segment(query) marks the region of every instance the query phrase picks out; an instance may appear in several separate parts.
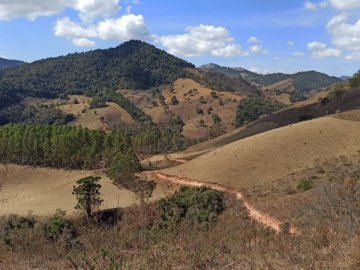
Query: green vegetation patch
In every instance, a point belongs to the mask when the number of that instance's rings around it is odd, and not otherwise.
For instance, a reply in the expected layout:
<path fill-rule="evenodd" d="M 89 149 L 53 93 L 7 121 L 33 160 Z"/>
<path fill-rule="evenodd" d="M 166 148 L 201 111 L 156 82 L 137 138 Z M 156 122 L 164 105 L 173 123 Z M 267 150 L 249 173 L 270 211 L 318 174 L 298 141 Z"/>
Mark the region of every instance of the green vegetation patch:
<path fill-rule="evenodd" d="M 285 107 L 285 105 L 265 99 L 257 96 L 253 96 L 246 99 L 240 101 L 239 105 L 236 112 L 235 121 L 235 127 L 239 127 L 249 122 L 257 120 L 260 116 L 272 113 Z"/>
<path fill-rule="evenodd" d="M 177 226 L 183 221 L 191 225 L 198 224 L 208 226 L 212 224 L 224 209 L 224 199 L 223 194 L 205 187 L 197 188 L 181 187 L 174 195 L 168 198 L 160 200 L 157 207 L 161 214 L 161 219 L 159 224 L 160 228 L 167 228 L 171 229 Z"/>

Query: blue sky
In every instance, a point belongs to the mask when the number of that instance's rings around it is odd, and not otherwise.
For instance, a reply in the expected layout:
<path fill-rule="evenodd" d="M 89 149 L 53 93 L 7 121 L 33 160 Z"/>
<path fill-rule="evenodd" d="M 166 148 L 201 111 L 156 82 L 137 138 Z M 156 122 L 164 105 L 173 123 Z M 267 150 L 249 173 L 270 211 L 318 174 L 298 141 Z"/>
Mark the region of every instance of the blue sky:
<path fill-rule="evenodd" d="M 290 73 L 306 70 L 317 70 L 333 75 L 353 75 L 360 67 L 360 0 L 316 0 L 312 1 L 284 0 L 225 0 L 221 1 L 199 0 L 152 0 L 55 0 L 51 1 L 37 0 L 0 0 L 0 57 L 23 60 L 29 62 L 40 59 L 100 48 L 114 47 L 130 39 L 141 39 L 189 61 L 198 66 L 211 62 L 226 66 L 242 67 L 259 72 L 285 72 Z"/>

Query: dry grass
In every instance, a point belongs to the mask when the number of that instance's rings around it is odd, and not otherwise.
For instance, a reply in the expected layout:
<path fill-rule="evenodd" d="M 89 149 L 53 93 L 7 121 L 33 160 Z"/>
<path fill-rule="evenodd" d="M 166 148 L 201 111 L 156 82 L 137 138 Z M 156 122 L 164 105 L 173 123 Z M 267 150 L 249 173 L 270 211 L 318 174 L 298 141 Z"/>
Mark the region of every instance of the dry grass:
<path fill-rule="evenodd" d="M 200 156 L 184 164 L 165 170 L 164 173 L 181 177 L 185 177 L 196 180 L 214 182 L 233 187 L 239 190 L 247 190 L 256 186 L 260 187 L 268 183 L 274 183 L 280 178 L 313 166 L 314 162 L 323 162 L 334 157 L 344 156 L 351 157 L 360 150 L 360 122 L 341 120 L 330 117 L 325 117 L 273 130 L 225 145 Z"/>
<path fill-rule="evenodd" d="M 98 175 L 102 177 L 101 183 L 102 187 L 101 191 L 104 202 L 101 209 L 117 207 L 127 207 L 137 202 L 135 195 L 131 192 L 124 189 L 120 189 L 112 184 L 112 182 L 101 171 L 82 171 L 44 168 L 37 168 L 25 166 L 9 165 L 7 178 L 1 194 L 5 201 L 0 203 L 0 216 L 12 214 L 26 215 L 30 212 L 37 216 L 47 216 L 52 214 L 59 208 L 66 211 L 70 214 L 76 213 L 74 207 L 76 203 L 75 197 L 72 193 L 73 186 L 78 179 L 93 175 Z M 158 185 L 157 189 L 154 193 L 152 200 L 155 200 L 165 196 L 171 191 L 166 186 Z M 4 166 L 0 164 L 0 169 Z"/>
<path fill-rule="evenodd" d="M 329 228 L 324 226 L 318 226 L 297 236 L 291 236 L 285 233 L 275 234 L 251 222 L 248 218 L 242 205 L 229 198 L 226 209 L 215 224 L 207 230 L 199 227 L 183 224 L 171 231 L 165 230 L 153 230 L 150 225 L 156 220 L 155 205 L 147 205 L 123 210 L 121 221 L 113 227 L 97 226 L 85 226 L 79 221 L 75 221 L 79 233 L 78 244 L 69 249 L 65 248 L 64 242 L 60 240 L 54 243 L 45 241 L 39 227 L 32 230 L 20 230 L 13 236 L 13 245 L 8 247 L 0 243 L 0 268 L 5 269 L 60 269 L 245 269 L 356 269 L 359 262 L 359 256 L 360 238 L 358 233 L 352 234 L 343 233 L 333 234 Z"/>
<path fill-rule="evenodd" d="M 208 136 L 210 128 L 213 125 L 212 114 L 218 114 L 221 119 L 221 126 L 224 132 L 234 130 L 235 113 L 239 102 L 245 96 L 241 96 L 232 93 L 215 91 L 218 97 L 214 99 L 211 95 L 212 90 L 203 86 L 191 79 L 177 79 L 173 85 L 173 93 L 168 86 L 160 89 L 161 94 L 165 99 L 165 104 L 161 104 L 161 101 L 158 96 L 152 96 L 152 92 L 148 90 L 147 91 L 119 90 L 123 94 L 137 106 L 147 114 L 151 116 L 154 122 L 158 123 L 163 122 L 170 118 L 172 114 L 178 115 L 182 119 L 185 124 L 183 131 L 183 135 L 190 138 L 199 138 Z M 175 95 L 180 104 L 174 105 L 171 104 L 171 97 Z M 197 114 L 197 108 L 202 109 L 204 114 Z M 213 109 L 210 115 L 207 111 L 210 107 Z M 200 102 L 200 96 L 203 100 L 203 103 Z M 201 119 L 205 124 L 200 124 Z M 222 101 L 222 106 L 220 103 L 220 98 Z M 156 102 L 156 107 L 152 104 Z"/>

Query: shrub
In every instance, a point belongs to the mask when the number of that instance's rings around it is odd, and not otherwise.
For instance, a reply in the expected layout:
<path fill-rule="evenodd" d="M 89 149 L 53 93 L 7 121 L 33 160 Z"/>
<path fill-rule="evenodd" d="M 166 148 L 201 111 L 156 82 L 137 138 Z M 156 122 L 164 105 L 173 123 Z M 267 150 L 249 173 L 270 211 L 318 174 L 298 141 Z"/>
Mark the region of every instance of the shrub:
<path fill-rule="evenodd" d="M 12 245 L 13 239 L 16 232 L 22 229 L 33 229 L 36 223 L 35 219 L 34 218 L 30 216 L 26 217 L 20 217 L 16 215 L 11 215 L 5 218 L 4 218 L 0 221 L 0 225 L 1 231 L 0 230 L 1 237 L 3 241 L 6 245 Z"/>
<path fill-rule="evenodd" d="M 66 212 L 59 209 L 58 209 L 55 214 L 51 217 L 49 219 L 43 226 L 45 238 L 52 241 L 56 241 L 62 236 L 63 236 L 68 240 L 72 240 L 76 238 L 77 234 L 75 227 L 70 221 L 65 218 L 66 214 Z"/>
<path fill-rule="evenodd" d="M 312 184 L 310 180 L 306 179 L 302 179 L 304 180 L 301 180 L 299 184 L 297 185 L 297 189 L 302 191 L 306 191 L 311 189 L 312 188 Z"/>
<path fill-rule="evenodd" d="M 208 226 L 212 224 L 220 213 L 224 210 L 224 203 L 223 194 L 205 187 L 197 188 L 181 187 L 173 196 L 160 200 L 157 207 L 158 211 L 160 211 L 161 216 L 159 224 L 160 228 L 167 228 L 171 229 L 177 226 L 183 221 L 191 225 L 198 224 Z"/>

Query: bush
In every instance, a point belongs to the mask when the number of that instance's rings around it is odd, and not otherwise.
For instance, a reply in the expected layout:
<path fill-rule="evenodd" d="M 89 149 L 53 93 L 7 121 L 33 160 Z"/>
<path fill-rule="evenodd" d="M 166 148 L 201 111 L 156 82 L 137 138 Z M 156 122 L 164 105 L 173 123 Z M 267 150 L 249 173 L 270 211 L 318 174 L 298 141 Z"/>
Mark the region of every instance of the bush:
<path fill-rule="evenodd" d="M 157 208 L 161 216 L 159 226 L 161 228 L 165 228 L 172 229 L 177 226 L 183 221 L 191 225 L 199 224 L 207 227 L 215 221 L 217 217 L 224 209 L 224 203 L 223 194 L 205 187 L 197 188 L 181 187 L 173 196 L 160 200 L 158 204 Z"/>
<path fill-rule="evenodd" d="M 33 229 L 36 223 L 35 219 L 34 218 L 30 216 L 26 217 L 20 217 L 16 215 L 11 215 L 2 219 L 0 222 L 0 226 L 1 230 L 0 232 L 1 238 L 6 245 L 12 245 L 14 236 L 16 232 L 22 229 Z"/>
<path fill-rule="evenodd" d="M 310 180 L 306 179 L 302 179 L 304 180 L 301 180 L 299 184 L 297 185 L 297 189 L 302 191 L 306 191 L 311 189 L 312 188 L 312 184 Z"/>
<path fill-rule="evenodd" d="M 66 240 L 72 240 L 76 238 L 77 234 L 75 227 L 70 221 L 65 218 L 66 214 L 66 212 L 59 209 L 58 209 L 54 215 L 45 223 L 43 228 L 44 232 L 45 238 L 51 241 L 56 241 L 62 236 L 66 238 Z"/>

